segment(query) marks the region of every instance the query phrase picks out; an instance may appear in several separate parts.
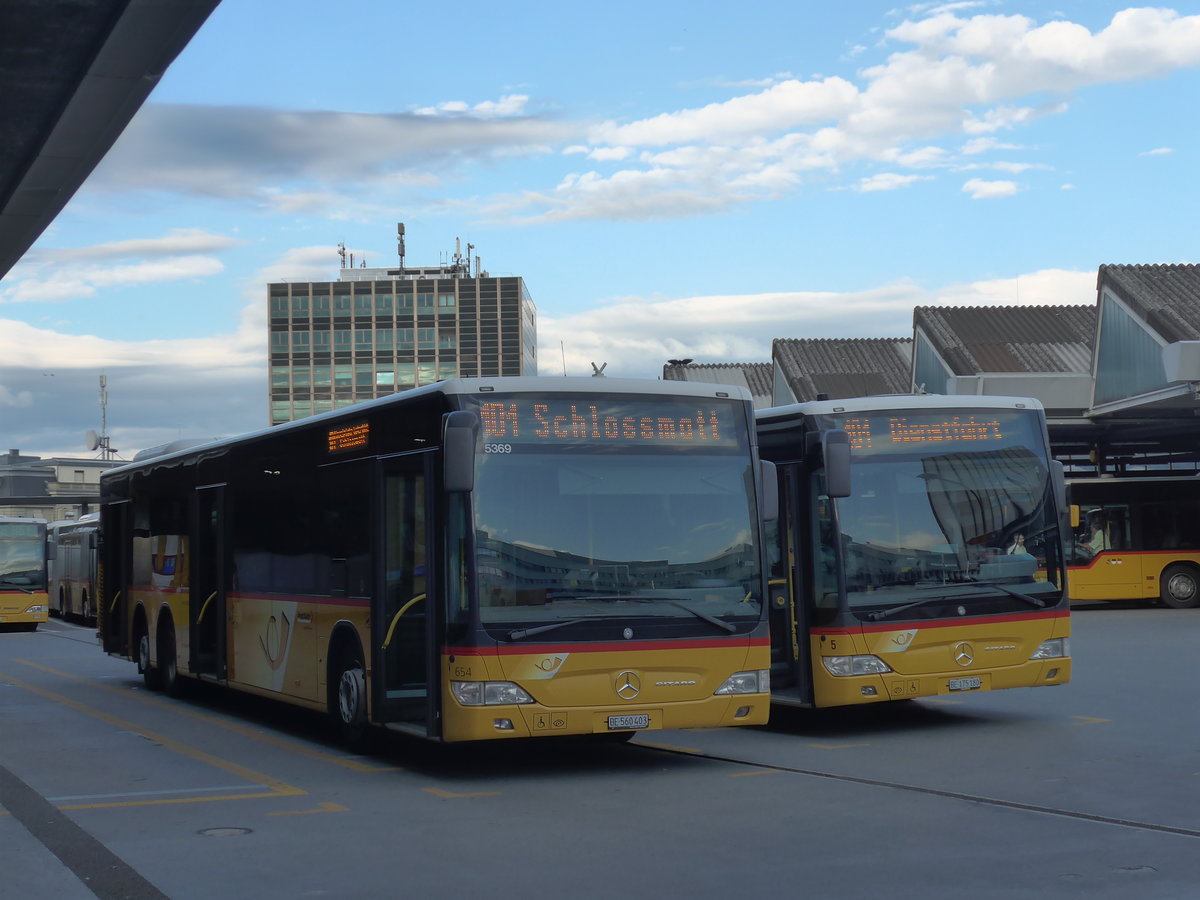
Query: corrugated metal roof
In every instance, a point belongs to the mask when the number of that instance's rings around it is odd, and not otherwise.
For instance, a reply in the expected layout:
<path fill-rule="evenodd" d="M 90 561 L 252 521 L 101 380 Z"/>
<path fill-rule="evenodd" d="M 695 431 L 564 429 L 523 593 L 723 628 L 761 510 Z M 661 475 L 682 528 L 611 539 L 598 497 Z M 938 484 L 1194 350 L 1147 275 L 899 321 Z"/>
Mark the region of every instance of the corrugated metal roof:
<path fill-rule="evenodd" d="M 914 310 L 914 329 L 921 330 L 956 375 L 1008 372 L 1023 373 L 1090 373 L 1096 314 L 1096 306 L 1084 305 L 1054 306 L 962 307 L 919 307 Z"/>
<path fill-rule="evenodd" d="M 1103 265 L 1099 267 L 1097 285 L 1098 293 L 1107 284 L 1121 299 L 1142 316 L 1151 327 L 1168 342 L 1184 340 L 1200 340 L 1200 265 Z"/>
<path fill-rule="evenodd" d="M 673 365 L 668 363 L 663 366 L 663 379 L 694 382 L 703 382 L 741 386 L 749 390 L 754 400 L 755 407 L 769 406 L 773 374 L 772 366 L 767 363 L 703 364 L 679 364 Z"/>
<path fill-rule="evenodd" d="M 911 392 L 912 338 L 879 338 L 875 339 L 775 339 L 772 349 L 773 361 L 799 402 L 814 400 L 821 393 L 833 399 Z"/>

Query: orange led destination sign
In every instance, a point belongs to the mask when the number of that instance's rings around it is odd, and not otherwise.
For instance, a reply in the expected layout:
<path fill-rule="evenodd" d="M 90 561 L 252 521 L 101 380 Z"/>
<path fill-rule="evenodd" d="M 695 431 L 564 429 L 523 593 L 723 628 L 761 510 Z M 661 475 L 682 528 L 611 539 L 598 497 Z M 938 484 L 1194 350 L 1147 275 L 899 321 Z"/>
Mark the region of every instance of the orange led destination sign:
<path fill-rule="evenodd" d="M 843 426 L 849 435 L 852 450 L 880 450 L 890 446 L 942 444 L 962 442 L 971 443 L 1005 442 L 1004 426 L 998 419 L 979 421 L 973 416 L 933 416 L 918 419 L 906 416 L 890 415 L 877 417 L 846 417 Z"/>
<path fill-rule="evenodd" d="M 343 452 L 368 446 L 370 427 L 369 423 L 364 422 L 328 430 L 328 453 L 334 453 Z"/>
<path fill-rule="evenodd" d="M 479 413 L 486 442 L 501 441 L 520 444 L 563 443 L 632 444 L 738 446 L 738 431 L 733 425 L 736 407 L 729 404 L 711 405 L 704 403 L 636 401 L 595 401 L 589 400 L 555 401 L 541 396 L 536 400 L 508 400 L 479 403 Z"/>

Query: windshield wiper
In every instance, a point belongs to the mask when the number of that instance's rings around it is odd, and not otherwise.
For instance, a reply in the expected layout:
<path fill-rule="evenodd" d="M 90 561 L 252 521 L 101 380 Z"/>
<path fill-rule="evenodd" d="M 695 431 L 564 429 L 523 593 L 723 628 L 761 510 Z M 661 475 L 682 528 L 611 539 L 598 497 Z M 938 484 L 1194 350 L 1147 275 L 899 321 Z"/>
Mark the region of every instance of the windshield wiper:
<path fill-rule="evenodd" d="M 736 633 L 737 627 L 721 619 L 690 607 L 678 600 L 670 598 L 654 597 L 615 597 L 614 599 L 646 604 L 655 603 L 665 603 L 683 610 L 688 613 L 730 633 Z"/>
<path fill-rule="evenodd" d="M 1028 594 L 1014 590 L 996 581 L 979 581 L 973 582 L 966 586 L 975 587 L 993 587 L 1013 597 L 1021 600 L 1037 608 L 1045 608 L 1048 604 L 1046 601 Z"/>
<path fill-rule="evenodd" d="M 522 640 L 528 637 L 585 621 L 589 618 L 604 618 L 602 617 L 584 617 L 567 620 L 564 620 L 542 625 L 512 630 L 505 636 L 507 640 L 512 641 Z"/>
<path fill-rule="evenodd" d="M 935 596 L 925 597 L 903 605 L 873 612 L 866 616 L 870 621 L 878 621 L 927 603 L 957 599 L 966 599 L 973 594 L 962 595 L 962 590 L 969 589 L 992 587 L 1002 592 L 1038 608 L 1045 608 L 1048 604 L 1039 598 L 1014 590 L 1000 583 L 993 581 L 977 581 L 958 584 L 953 590 Z"/>
<path fill-rule="evenodd" d="M 23 586 L 17 582 L 6 579 L 0 579 L 0 583 L 6 586 L 13 587 L 27 594 L 32 594 L 34 591 Z"/>

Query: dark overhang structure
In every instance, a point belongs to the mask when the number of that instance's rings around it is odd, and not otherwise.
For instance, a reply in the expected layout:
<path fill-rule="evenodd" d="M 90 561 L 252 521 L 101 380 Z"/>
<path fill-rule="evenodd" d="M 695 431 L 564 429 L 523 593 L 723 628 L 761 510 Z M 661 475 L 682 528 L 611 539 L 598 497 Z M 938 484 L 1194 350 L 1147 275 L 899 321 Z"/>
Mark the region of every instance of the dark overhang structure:
<path fill-rule="evenodd" d="M 215 8 L 220 0 L 5 0 L 0 5 L 0 278 L 4 277 L 65 206 L 121 134 L 168 68 Z"/>

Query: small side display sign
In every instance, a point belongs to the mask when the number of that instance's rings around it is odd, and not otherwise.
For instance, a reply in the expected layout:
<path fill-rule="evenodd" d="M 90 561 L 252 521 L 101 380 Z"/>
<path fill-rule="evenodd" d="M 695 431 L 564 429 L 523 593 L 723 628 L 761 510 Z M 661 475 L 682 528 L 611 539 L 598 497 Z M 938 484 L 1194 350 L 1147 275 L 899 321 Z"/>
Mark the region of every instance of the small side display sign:
<path fill-rule="evenodd" d="M 335 454 L 366 447 L 369 443 L 370 427 L 368 421 L 356 424 L 328 429 L 328 453 Z"/>

